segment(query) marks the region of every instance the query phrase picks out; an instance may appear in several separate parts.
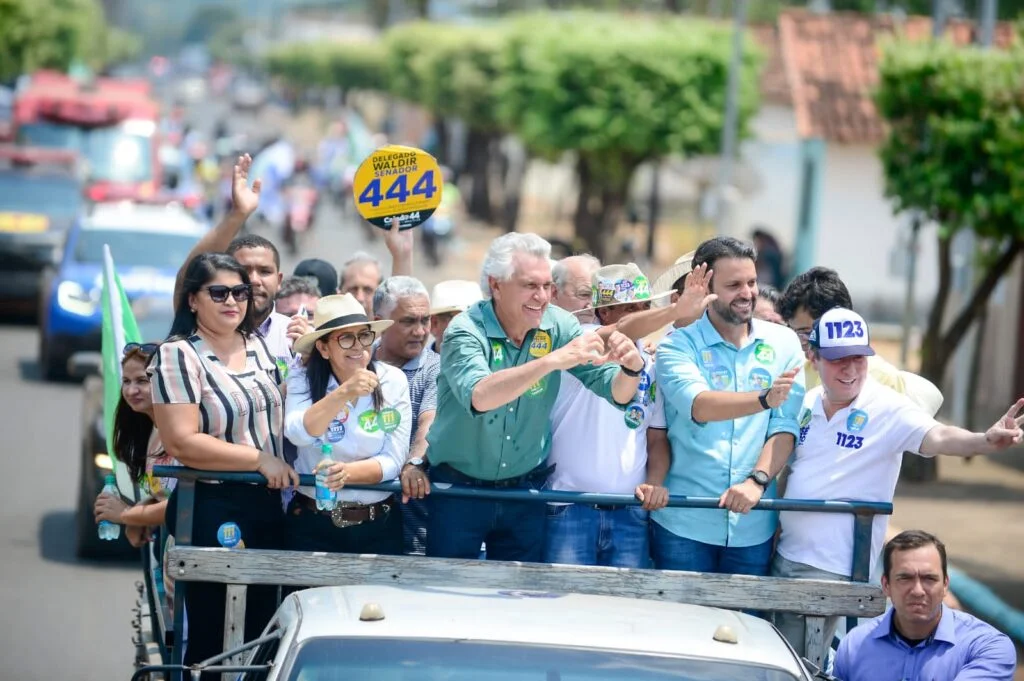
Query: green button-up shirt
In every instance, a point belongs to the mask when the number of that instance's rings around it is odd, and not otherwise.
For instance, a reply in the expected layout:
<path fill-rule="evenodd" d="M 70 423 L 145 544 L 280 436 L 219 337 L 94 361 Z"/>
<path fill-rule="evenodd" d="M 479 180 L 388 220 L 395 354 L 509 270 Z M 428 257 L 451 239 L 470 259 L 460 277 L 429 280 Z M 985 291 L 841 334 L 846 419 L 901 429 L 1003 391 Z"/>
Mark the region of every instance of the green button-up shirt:
<path fill-rule="evenodd" d="M 441 368 L 438 377 L 438 402 L 435 419 L 428 433 L 428 459 L 432 465 L 446 463 L 465 475 L 482 480 L 498 480 L 523 475 L 544 462 L 549 455 L 551 436 L 550 414 L 559 390 L 560 372 L 551 372 L 516 399 L 487 413 L 478 411 L 472 407 L 472 394 L 477 383 L 495 372 L 523 365 L 566 345 L 583 332 L 574 316 L 554 306 L 548 306 L 543 315 L 540 326 L 527 334 L 521 347 L 513 344 L 499 322 L 489 299 L 477 303 L 453 319 L 446 331 L 442 346 Z M 612 383 L 620 368 L 616 364 L 580 366 L 568 370 L 590 390 L 620 408 L 612 396 Z"/>

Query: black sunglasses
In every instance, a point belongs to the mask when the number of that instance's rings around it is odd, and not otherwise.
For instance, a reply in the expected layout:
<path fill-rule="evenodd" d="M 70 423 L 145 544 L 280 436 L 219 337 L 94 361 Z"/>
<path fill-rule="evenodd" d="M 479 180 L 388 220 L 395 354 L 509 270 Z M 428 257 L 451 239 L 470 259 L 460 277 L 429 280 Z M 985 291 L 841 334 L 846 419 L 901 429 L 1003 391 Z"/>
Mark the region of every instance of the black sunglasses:
<path fill-rule="evenodd" d="M 123 356 L 127 356 L 131 351 L 138 351 L 142 354 L 151 356 L 156 353 L 160 345 L 156 343 L 145 343 L 129 342 L 124 347 L 123 352 Z"/>
<path fill-rule="evenodd" d="M 224 303 L 227 299 L 229 295 L 237 302 L 244 302 L 250 299 L 251 291 L 251 286 L 245 284 L 241 284 L 231 287 L 220 285 L 212 285 L 206 287 L 212 301 L 216 303 Z"/>
<path fill-rule="evenodd" d="M 356 334 L 344 334 L 336 338 L 337 344 L 343 349 L 350 349 L 354 347 L 357 341 L 362 347 L 368 347 L 372 345 L 376 338 L 376 333 L 371 330 L 364 330 Z"/>

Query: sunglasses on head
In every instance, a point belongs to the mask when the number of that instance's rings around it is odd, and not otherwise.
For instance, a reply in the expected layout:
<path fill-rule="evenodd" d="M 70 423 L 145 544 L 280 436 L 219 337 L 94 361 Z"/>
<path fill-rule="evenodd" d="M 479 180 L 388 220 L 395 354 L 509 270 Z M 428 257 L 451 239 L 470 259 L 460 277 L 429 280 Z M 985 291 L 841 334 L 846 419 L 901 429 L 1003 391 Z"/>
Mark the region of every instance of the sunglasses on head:
<path fill-rule="evenodd" d="M 237 302 L 244 302 L 250 299 L 251 291 L 251 287 L 245 284 L 241 284 L 232 287 L 221 285 L 212 285 L 205 287 L 212 301 L 216 303 L 222 303 L 226 301 L 229 295 Z"/>
<path fill-rule="evenodd" d="M 159 347 L 159 344 L 155 343 L 146 343 L 128 342 L 123 349 L 123 357 L 134 351 L 137 351 L 145 355 L 151 355 L 155 354 Z"/>

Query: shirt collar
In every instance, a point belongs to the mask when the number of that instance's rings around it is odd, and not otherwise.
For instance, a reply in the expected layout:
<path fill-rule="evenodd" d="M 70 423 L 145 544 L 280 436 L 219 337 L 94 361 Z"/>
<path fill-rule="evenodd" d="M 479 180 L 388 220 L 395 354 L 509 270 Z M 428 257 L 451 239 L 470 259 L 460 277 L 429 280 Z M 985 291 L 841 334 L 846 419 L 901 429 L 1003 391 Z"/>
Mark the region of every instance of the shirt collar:
<path fill-rule="evenodd" d="M 955 631 L 956 626 L 954 612 L 943 604 L 939 623 L 933 634 L 929 637 L 928 641 L 936 640 L 955 645 L 957 641 Z M 878 627 L 870 634 L 871 638 L 877 639 L 890 637 L 895 640 L 897 636 L 894 620 L 895 609 L 891 606 L 883 617 Z"/>
<path fill-rule="evenodd" d="M 266 319 L 266 320 L 257 327 L 257 332 L 263 337 L 267 337 L 270 331 L 274 315 L 273 310 Z"/>
<path fill-rule="evenodd" d="M 710 320 L 709 314 L 706 310 L 702 317 L 696 322 L 697 328 L 701 334 L 705 346 L 711 346 L 719 344 L 726 345 L 730 347 L 735 347 L 723 338 Z M 747 341 L 743 347 L 747 347 L 756 341 L 763 340 L 766 323 L 756 319 L 752 319 L 750 325 L 750 332 L 748 335 Z"/>
<path fill-rule="evenodd" d="M 485 334 L 489 338 L 503 340 L 507 340 L 509 337 L 507 333 L 503 328 L 495 313 L 492 299 L 487 299 L 476 303 L 476 309 L 479 310 Z M 545 308 L 539 328 L 540 330 L 549 331 L 554 325 L 554 314 L 551 310 L 550 304 Z"/>

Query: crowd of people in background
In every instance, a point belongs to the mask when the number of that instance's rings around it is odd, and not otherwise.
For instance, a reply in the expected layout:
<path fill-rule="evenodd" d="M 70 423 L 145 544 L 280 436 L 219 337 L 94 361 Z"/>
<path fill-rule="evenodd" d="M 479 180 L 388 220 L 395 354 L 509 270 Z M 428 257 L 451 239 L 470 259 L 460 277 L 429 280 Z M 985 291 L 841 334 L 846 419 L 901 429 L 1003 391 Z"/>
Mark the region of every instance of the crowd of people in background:
<path fill-rule="evenodd" d="M 96 517 L 124 523 L 135 542 L 174 535 L 176 499 L 172 482 L 152 479 L 152 465 L 170 462 L 210 471 L 260 471 L 269 484 L 197 484 L 193 544 L 216 547 L 221 524 L 235 522 L 247 547 L 563 563 L 848 581 L 852 574 L 852 516 L 752 511 L 763 498 L 892 500 L 903 454 L 966 456 L 997 452 L 1022 441 L 1020 399 L 987 432 L 975 433 L 934 420 L 943 396 L 933 384 L 880 360 L 871 345 L 871 332 L 836 271 L 818 267 L 786 280 L 780 248 L 762 233 L 755 245 L 724 236 L 709 239 L 654 278 L 632 263 L 603 263 L 585 254 L 552 261 L 550 243 L 532 233 L 509 233 L 491 242 L 478 281 L 444 281 L 430 291 L 413 275 L 411 232 L 383 232 L 393 259 L 391 271 L 365 253 L 339 254 L 339 267 L 323 259 L 305 260 L 286 278 L 274 243 L 239 231 L 261 202 L 260 186 L 247 183 L 251 160 L 245 157 L 233 168 L 232 210 L 196 247 L 179 275 L 174 324 L 164 342 L 126 348 L 116 450 L 150 491 L 150 500 L 131 509 L 98 499 Z M 983 669 L 973 678 L 1010 679 L 1016 663 L 1010 640 L 972 617 L 942 605 L 948 582 L 943 543 L 921 532 L 902 533 L 886 543 L 887 517 L 876 516 L 872 533 L 873 576 L 893 602 L 894 610 L 846 634 L 838 653 L 835 673 L 845 681 L 880 678 L 871 670 L 930 664 L 935 679 L 953 679 L 961 669 Z M 642 505 L 555 504 L 429 496 L 432 482 L 495 489 L 548 489 L 636 496 Z M 225 587 L 196 584 L 187 589 L 188 665 L 221 652 Z M 340 500 L 333 510 L 318 509 L 312 489 L 298 485 L 298 476 L 319 470 L 322 445 L 331 444 L 334 458 L 324 469 Z M 249 588 L 245 639 L 256 638 L 276 607 L 275 590 L 256 587 Z M 805 652 L 803 618 L 775 615 L 776 624 L 798 652 Z M 669 506 L 670 495 L 719 497 L 719 509 L 686 509 Z M 402 494 L 347 489 L 345 485 L 400 480 Z"/>

